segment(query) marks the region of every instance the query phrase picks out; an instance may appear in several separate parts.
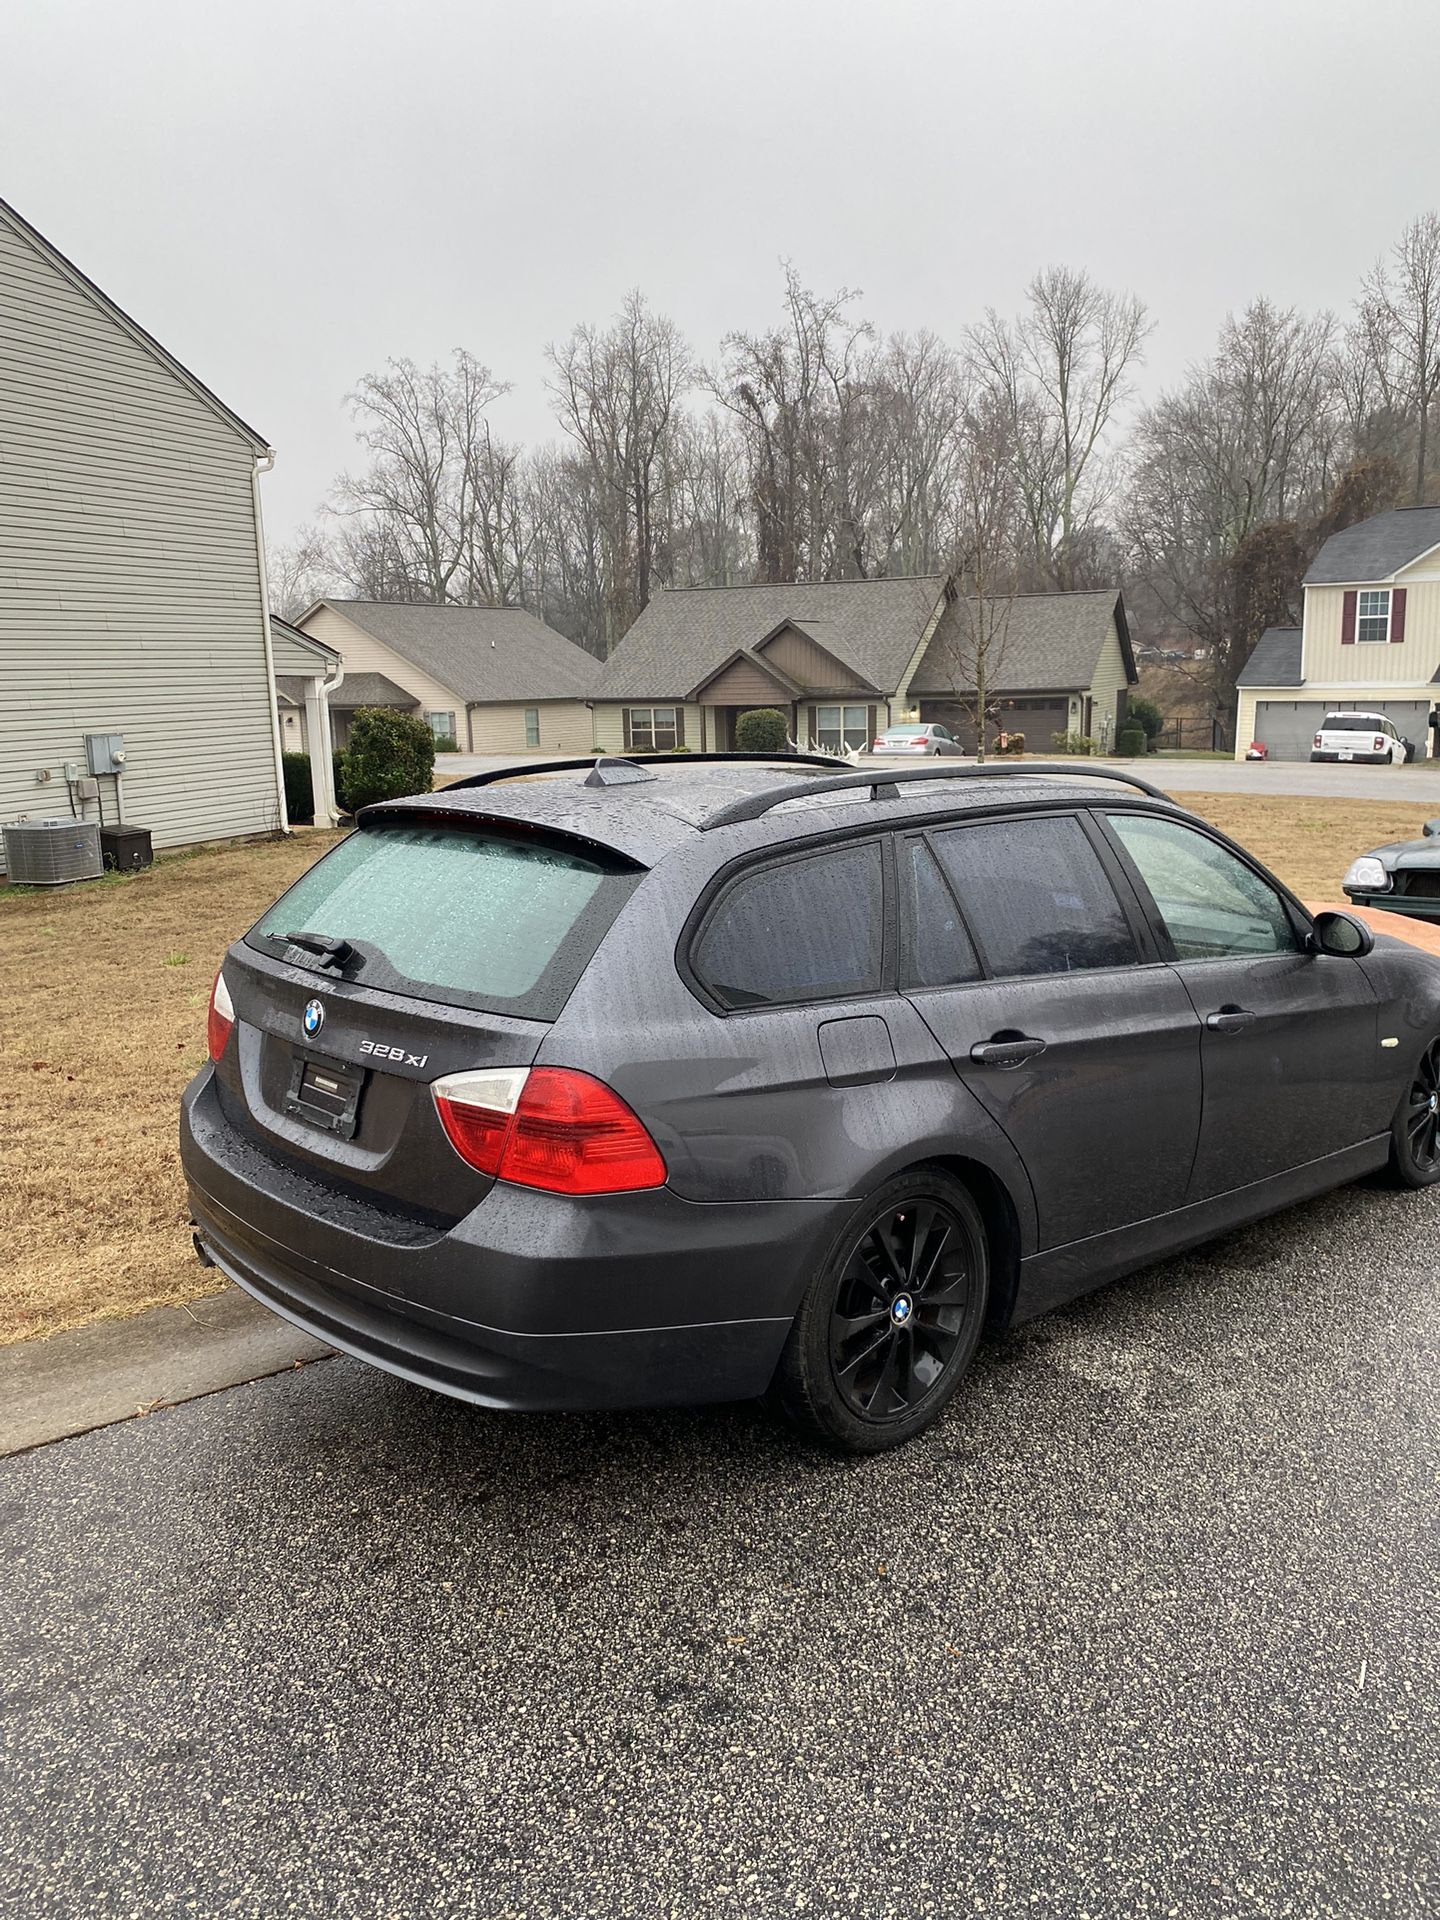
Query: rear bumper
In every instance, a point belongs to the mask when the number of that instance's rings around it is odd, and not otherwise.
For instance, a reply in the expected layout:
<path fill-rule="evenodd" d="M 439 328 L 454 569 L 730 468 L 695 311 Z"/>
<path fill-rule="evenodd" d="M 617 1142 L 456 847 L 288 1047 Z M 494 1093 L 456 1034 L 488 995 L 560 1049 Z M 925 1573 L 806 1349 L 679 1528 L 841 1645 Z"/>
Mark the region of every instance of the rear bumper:
<path fill-rule="evenodd" d="M 1385 765 L 1390 763 L 1390 755 L 1386 753 L 1366 753 L 1356 752 L 1351 754 L 1345 764 L 1368 765 Z M 1324 752 L 1312 750 L 1309 757 L 1312 763 L 1339 763 L 1340 755 L 1335 752 Z"/>
<path fill-rule="evenodd" d="M 585 1409 L 689 1404 L 754 1397 L 768 1386 L 802 1294 L 845 1209 L 834 1202 L 694 1203 L 663 1190 L 578 1201 L 497 1184 L 470 1215 L 443 1230 L 326 1191 L 264 1153 L 225 1118 L 208 1067 L 193 1082 L 181 1106 L 181 1154 L 200 1245 L 221 1271 L 280 1315 L 361 1359 L 407 1379 L 485 1406 L 512 1410 Z"/>

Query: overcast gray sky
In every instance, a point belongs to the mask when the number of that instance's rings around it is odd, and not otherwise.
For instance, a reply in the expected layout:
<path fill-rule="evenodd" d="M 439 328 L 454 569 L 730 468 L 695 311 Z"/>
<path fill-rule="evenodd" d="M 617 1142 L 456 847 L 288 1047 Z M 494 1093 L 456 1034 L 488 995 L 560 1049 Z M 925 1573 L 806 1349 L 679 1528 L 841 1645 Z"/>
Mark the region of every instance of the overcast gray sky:
<path fill-rule="evenodd" d="M 929 327 L 953 340 L 989 303 L 1009 311 L 1037 266 L 1063 260 L 1144 297 L 1156 323 L 1141 380 L 1152 391 L 1206 351 L 1226 311 L 1262 292 L 1287 305 L 1347 307 L 1361 272 L 1415 214 L 1440 203 L 1440 5 L 1430 0 L 922 0 L 731 0 L 723 8 L 669 0 L 421 0 L 402 8 L 366 0 L 48 1 L 12 13 L 4 33 L 0 192 L 273 443 L 279 457 L 264 492 L 272 542 L 311 517 L 355 447 L 343 397 L 359 374 L 396 355 L 427 361 L 463 344 L 515 385 L 495 419 L 514 438 L 550 437 L 542 348 L 582 318 L 600 321 L 637 285 L 710 356 L 727 326 L 763 327 L 777 315 L 783 255 L 817 288 L 862 287 L 863 309 L 883 331 Z"/>

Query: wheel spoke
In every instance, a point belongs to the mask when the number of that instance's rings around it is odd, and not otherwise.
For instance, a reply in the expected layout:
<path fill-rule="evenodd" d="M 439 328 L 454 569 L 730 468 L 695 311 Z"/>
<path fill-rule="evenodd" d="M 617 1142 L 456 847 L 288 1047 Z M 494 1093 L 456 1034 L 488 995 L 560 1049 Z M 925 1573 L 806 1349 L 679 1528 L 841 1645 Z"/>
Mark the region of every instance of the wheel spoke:
<path fill-rule="evenodd" d="M 943 1259 L 952 1237 L 953 1227 L 947 1222 L 942 1227 L 932 1246 L 927 1251 L 922 1270 L 915 1279 L 915 1290 L 922 1294 L 926 1294 L 939 1273 Z"/>
<path fill-rule="evenodd" d="M 895 1287 L 903 1287 L 905 1283 L 905 1274 L 892 1243 L 888 1229 L 889 1223 L 877 1225 L 867 1237 L 866 1245 L 873 1245 L 879 1253 L 886 1272 L 887 1285 Z"/>
<path fill-rule="evenodd" d="M 887 1314 L 884 1326 L 878 1329 L 875 1338 L 863 1345 L 858 1353 L 836 1369 L 836 1380 L 852 1380 L 858 1369 L 884 1349 L 891 1338 L 892 1331 Z"/>
<path fill-rule="evenodd" d="M 935 1208 L 927 1203 L 916 1203 L 910 1211 L 908 1255 L 906 1262 L 905 1285 L 913 1291 L 920 1286 L 919 1269 L 935 1218 Z"/>
<path fill-rule="evenodd" d="M 881 1396 L 892 1391 L 899 1343 L 898 1335 L 892 1332 L 879 1375 L 865 1402 L 865 1412 L 878 1415 L 886 1410 Z"/>

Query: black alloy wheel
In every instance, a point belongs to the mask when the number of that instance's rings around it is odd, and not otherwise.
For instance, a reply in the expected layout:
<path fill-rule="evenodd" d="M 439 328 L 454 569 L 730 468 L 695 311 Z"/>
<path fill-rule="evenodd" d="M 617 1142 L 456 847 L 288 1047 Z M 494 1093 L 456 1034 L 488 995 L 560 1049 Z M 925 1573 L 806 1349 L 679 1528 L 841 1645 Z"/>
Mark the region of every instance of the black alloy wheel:
<path fill-rule="evenodd" d="M 941 1168 L 924 1168 L 892 1180 L 871 1197 L 807 1292 L 777 1372 L 776 1393 L 789 1416 L 809 1433 L 841 1451 L 870 1454 L 904 1443 L 936 1420 L 960 1383 L 978 1341 L 988 1297 L 989 1265 L 985 1225 L 965 1185 Z"/>
<path fill-rule="evenodd" d="M 1410 1087 L 1402 1099 L 1393 1124 L 1390 1175 L 1395 1183 L 1408 1188 L 1425 1188 L 1440 1181 L 1440 1037 L 1427 1044 L 1416 1065 Z"/>
<path fill-rule="evenodd" d="M 830 1323 L 830 1356 L 835 1383 L 843 1401 L 857 1417 L 870 1421 L 904 1418 L 941 1381 L 963 1338 L 973 1284 L 963 1225 L 951 1209 L 936 1201 L 915 1200 L 888 1211 L 865 1230 L 842 1269 Z"/>

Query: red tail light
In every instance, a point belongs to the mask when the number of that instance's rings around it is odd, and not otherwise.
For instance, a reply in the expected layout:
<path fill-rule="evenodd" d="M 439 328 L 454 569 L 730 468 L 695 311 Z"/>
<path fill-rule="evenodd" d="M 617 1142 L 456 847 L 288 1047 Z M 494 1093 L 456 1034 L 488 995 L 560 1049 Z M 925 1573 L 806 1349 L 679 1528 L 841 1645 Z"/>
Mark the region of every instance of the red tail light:
<path fill-rule="evenodd" d="M 641 1121 L 619 1096 L 594 1077 L 572 1069 L 537 1068 L 482 1071 L 447 1076 L 433 1083 L 432 1094 L 446 1135 L 462 1158 L 486 1174 L 524 1186 L 568 1194 L 602 1194 L 663 1186 L 667 1174 L 662 1157 Z"/>
<path fill-rule="evenodd" d="M 1375 736 L 1373 742 L 1373 751 L 1378 752 L 1383 751 L 1386 743 L 1384 738 L 1380 736 Z"/>
<path fill-rule="evenodd" d="M 1323 749 L 1323 734 L 1317 733 L 1314 737 L 1313 747 L 1317 750 Z"/>
<path fill-rule="evenodd" d="M 924 745 L 928 743 L 925 735 L 913 736 L 908 744 L 917 745 Z"/>
<path fill-rule="evenodd" d="M 234 1007 L 223 977 L 222 970 L 215 977 L 207 1024 L 208 1057 L 217 1062 L 222 1056 L 234 1023 Z"/>

